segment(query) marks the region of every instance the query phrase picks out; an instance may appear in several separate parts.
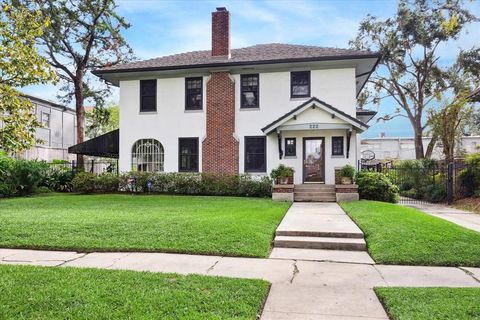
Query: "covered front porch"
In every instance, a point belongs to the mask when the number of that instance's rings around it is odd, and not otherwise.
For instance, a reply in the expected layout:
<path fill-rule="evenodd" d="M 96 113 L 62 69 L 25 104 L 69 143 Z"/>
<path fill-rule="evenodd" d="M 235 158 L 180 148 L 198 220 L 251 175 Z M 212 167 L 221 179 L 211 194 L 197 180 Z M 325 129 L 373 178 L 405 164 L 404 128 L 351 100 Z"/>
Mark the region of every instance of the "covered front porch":
<path fill-rule="evenodd" d="M 335 170 L 349 164 L 355 167 L 359 158 L 359 147 L 360 141 L 359 133 L 363 132 L 368 126 L 359 120 L 335 108 L 316 98 L 312 98 L 306 102 L 262 129 L 268 135 L 269 151 L 272 155 L 269 161 L 269 167 L 273 168 L 281 164 L 294 168 L 294 184 L 320 184 L 335 185 L 337 182 L 335 178 Z M 276 155 L 272 156 L 274 151 Z"/>

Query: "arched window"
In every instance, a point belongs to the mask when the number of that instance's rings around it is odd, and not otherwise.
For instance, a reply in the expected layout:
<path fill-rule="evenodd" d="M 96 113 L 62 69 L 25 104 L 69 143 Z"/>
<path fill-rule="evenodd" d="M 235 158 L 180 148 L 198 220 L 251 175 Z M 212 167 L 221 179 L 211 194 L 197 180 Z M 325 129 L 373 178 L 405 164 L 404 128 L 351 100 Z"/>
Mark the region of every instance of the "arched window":
<path fill-rule="evenodd" d="M 137 171 L 145 171 L 149 172 L 156 171 L 164 171 L 164 149 L 161 143 L 154 139 L 140 139 L 133 144 L 132 151 L 132 170 Z"/>

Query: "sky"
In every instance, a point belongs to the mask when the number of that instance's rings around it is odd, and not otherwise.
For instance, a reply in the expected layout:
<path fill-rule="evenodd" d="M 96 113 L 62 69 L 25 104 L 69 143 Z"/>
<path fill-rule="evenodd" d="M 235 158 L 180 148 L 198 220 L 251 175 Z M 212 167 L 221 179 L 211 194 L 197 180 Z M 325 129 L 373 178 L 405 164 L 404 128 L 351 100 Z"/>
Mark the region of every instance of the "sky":
<path fill-rule="evenodd" d="M 231 34 L 232 48 L 236 48 L 263 43 L 278 43 L 301 44 L 344 48 L 348 48 L 348 41 L 355 37 L 360 21 L 369 14 L 382 18 L 386 18 L 394 15 L 398 2 L 391 0 L 373 0 L 369 1 L 341 0 L 334 1 L 282 0 L 251 1 L 247 0 L 199 1 L 117 0 L 118 11 L 132 26 L 123 33 L 134 52 L 140 60 L 189 51 L 211 49 L 211 13 L 217 7 L 225 7 L 231 12 Z M 452 62 L 459 48 L 467 49 L 480 44 L 480 23 L 475 23 L 468 26 L 467 31 L 457 40 L 439 48 L 441 62 L 447 64 Z M 407 119 L 400 117 L 387 122 L 370 122 L 371 127 L 362 135 L 366 137 L 378 137 L 383 131 L 388 137 L 412 136 L 411 126 Z M 56 101 L 58 87 L 48 85 L 26 87 L 23 91 L 49 100 Z M 393 100 L 384 100 L 378 111 L 380 115 L 391 113 L 396 107 Z M 467 1 L 467 8 L 480 17 L 480 0 Z M 111 101 L 118 101 L 118 88 L 112 92 Z"/>

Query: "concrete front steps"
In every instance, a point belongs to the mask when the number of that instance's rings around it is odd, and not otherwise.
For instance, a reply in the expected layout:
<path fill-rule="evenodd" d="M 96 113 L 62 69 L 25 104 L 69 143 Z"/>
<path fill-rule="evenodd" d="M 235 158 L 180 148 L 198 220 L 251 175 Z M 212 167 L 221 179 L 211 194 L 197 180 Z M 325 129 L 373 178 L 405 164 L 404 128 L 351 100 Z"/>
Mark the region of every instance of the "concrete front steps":
<path fill-rule="evenodd" d="M 335 202 L 336 200 L 335 185 L 317 184 L 300 184 L 294 186 L 294 201 L 299 202 Z"/>
<path fill-rule="evenodd" d="M 368 254 L 363 232 L 348 216 L 338 204 L 334 202 L 294 202 L 277 228 L 270 257 L 276 259 L 288 259 L 314 261 L 330 261 L 373 264 L 374 262 Z M 300 189 L 308 189 L 313 187 L 307 186 Z"/>
<path fill-rule="evenodd" d="M 288 248 L 313 249 L 343 250 L 350 251 L 366 251 L 366 244 L 364 239 L 354 238 L 325 237 L 316 237 L 294 236 L 276 236 L 274 242 L 275 247 Z"/>

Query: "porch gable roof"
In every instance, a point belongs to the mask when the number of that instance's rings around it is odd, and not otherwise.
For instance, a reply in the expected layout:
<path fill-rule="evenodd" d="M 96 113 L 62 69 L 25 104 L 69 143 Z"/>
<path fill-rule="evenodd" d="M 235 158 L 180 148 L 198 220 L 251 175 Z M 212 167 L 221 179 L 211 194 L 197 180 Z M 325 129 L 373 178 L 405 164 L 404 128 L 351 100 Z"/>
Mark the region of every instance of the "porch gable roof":
<path fill-rule="evenodd" d="M 307 101 L 303 103 L 277 119 L 263 128 L 261 130 L 267 135 L 273 132 L 277 128 L 291 119 L 296 116 L 300 114 L 311 107 L 317 107 L 326 112 L 331 114 L 348 123 L 357 129 L 362 132 L 369 128 L 369 126 L 363 122 L 359 120 L 323 101 L 315 97 L 312 97 Z"/>

